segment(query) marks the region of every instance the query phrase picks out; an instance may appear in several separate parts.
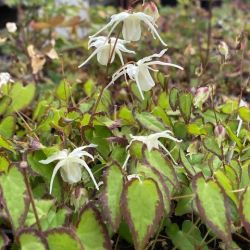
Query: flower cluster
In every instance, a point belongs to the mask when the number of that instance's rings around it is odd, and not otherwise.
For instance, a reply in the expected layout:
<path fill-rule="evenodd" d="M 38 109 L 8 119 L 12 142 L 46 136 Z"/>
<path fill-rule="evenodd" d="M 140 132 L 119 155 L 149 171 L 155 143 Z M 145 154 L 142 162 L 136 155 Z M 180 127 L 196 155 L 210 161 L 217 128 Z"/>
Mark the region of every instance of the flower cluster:
<path fill-rule="evenodd" d="M 141 59 L 136 62 L 125 63 L 122 53 L 135 54 L 135 51 L 129 49 L 125 46 L 131 42 L 140 40 L 142 35 L 142 25 L 145 25 L 151 33 L 154 39 L 158 38 L 163 45 L 167 46 L 158 33 L 156 22 L 159 16 L 158 10 L 155 4 L 143 2 L 143 6 L 144 12 L 134 12 L 130 10 L 116 14 L 111 16 L 109 23 L 102 28 L 95 34 L 91 36 L 89 40 L 88 49 L 94 48 L 93 52 L 83 63 L 78 66 L 79 68 L 87 64 L 93 57 L 97 56 L 97 60 L 101 65 L 106 66 L 114 62 L 116 55 L 118 56 L 121 62 L 122 66 L 118 71 L 113 74 L 111 81 L 107 84 L 106 89 L 117 81 L 118 78 L 124 75 L 126 80 L 128 74 L 129 79 L 135 82 L 142 99 L 144 99 L 143 92 L 151 90 L 156 85 L 149 71 L 158 71 L 153 66 L 155 65 L 170 66 L 183 70 L 182 66 L 158 60 L 166 53 L 167 49 L 163 49 L 160 53 L 149 56 Z M 83 149 L 94 146 L 92 143 L 91 145 L 77 148 L 71 152 L 64 150 L 57 152 L 45 160 L 39 162 L 43 164 L 48 164 L 54 161 L 58 161 L 53 171 L 50 186 L 50 193 L 52 192 L 53 182 L 57 172 L 60 170 L 61 176 L 64 181 L 70 184 L 78 183 L 82 177 L 82 166 L 86 169 L 95 185 L 96 189 L 100 189 L 91 171 L 83 157 L 90 157 L 93 161 L 94 157 Z M 163 138 L 171 140 L 175 142 L 182 142 L 175 138 L 170 130 L 167 130 L 162 132 L 156 133 L 146 136 L 135 136 L 131 135 L 132 139 L 127 147 L 127 151 L 134 141 L 139 141 L 145 144 L 150 152 L 154 148 L 158 149 L 161 148 L 167 153 L 174 163 L 177 164 L 171 154 L 159 139 Z M 122 24 L 122 32 L 123 40 L 118 37 L 111 37 L 113 31 L 117 28 L 119 24 Z M 99 34 L 108 29 L 110 29 L 107 36 L 99 36 Z M 129 152 L 123 167 L 125 167 L 130 157 Z M 132 177 L 137 175 L 131 175 Z"/>

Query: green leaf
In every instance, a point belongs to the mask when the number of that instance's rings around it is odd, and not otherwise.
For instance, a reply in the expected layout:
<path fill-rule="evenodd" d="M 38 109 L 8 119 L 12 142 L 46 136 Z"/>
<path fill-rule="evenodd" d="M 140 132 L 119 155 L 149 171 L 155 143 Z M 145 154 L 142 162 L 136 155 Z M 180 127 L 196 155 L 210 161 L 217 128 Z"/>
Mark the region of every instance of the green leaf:
<path fill-rule="evenodd" d="M 232 182 L 230 180 L 225 174 L 222 170 L 217 170 L 214 174 L 215 177 L 217 181 L 223 188 L 228 197 L 230 197 L 237 207 L 238 207 L 239 203 L 238 198 L 236 194 L 232 192 L 233 190 Z"/>
<path fill-rule="evenodd" d="M 178 139 L 182 139 L 185 140 L 187 136 L 187 129 L 185 123 L 177 121 L 174 125 L 173 130 L 175 135 Z"/>
<path fill-rule="evenodd" d="M 195 169 L 193 167 L 188 160 L 183 150 L 181 148 L 180 151 L 180 159 L 185 169 L 189 175 L 194 176 L 196 173 Z"/>
<path fill-rule="evenodd" d="M 0 135 L 4 136 L 7 140 L 8 139 L 13 135 L 15 130 L 16 120 L 14 117 L 15 116 L 8 116 L 6 117 L 1 120 L 0 127 Z"/>
<path fill-rule="evenodd" d="M 79 239 L 76 235 L 73 229 L 65 228 L 58 228 L 56 229 L 48 230 L 46 233 L 46 237 L 49 247 L 50 250 L 60 250 L 64 249 L 71 250 L 82 250 L 86 248 L 83 248 Z"/>
<path fill-rule="evenodd" d="M 155 132 L 160 132 L 166 129 L 163 125 L 156 117 L 151 114 L 146 112 L 141 112 L 143 113 L 137 113 L 135 114 L 135 118 L 137 119 L 141 126 L 145 127 L 146 128 Z"/>
<path fill-rule="evenodd" d="M 1 97 L 0 102 L 0 115 L 3 115 L 6 111 L 8 107 L 9 107 L 12 101 L 12 99 L 8 96 L 4 95 L 6 96 Z"/>
<path fill-rule="evenodd" d="M 159 171 L 162 176 L 167 183 L 167 187 L 169 188 L 171 195 L 172 193 L 172 191 L 176 191 L 177 188 L 178 190 L 179 184 L 177 178 L 177 176 L 171 162 L 166 159 L 159 150 L 155 149 L 151 150 L 152 151 L 145 150 L 145 157 L 148 163 L 158 171 Z"/>
<path fill-rule="evenodd" d="M 120 167 L 116 165 L 112 164 L 114 165 L 109 166 L 105 172 L 103 180 L 104 184 L 104 189 L 101 198 L 102 203 L 105 216 L 112 227 L 114 232 L 118 229 L 121 219 L 120 202 L 124 184 L 122 171 Z"/>
<path fill-rule="evenodd" d="M 250 212 L 249 214 L 250 208 L 250 186 L 248 187 L 247 187 L 243 194 L 242 194 L 240 202 L 239 211 L 241 220 L 248 234 L 250 235 Z"/>
<path fill-rule="evenodd" d="M 29 84 L 25 86 L 24 86 L 20 83 L 15 83 L 12 87 L 9 94 L 12 100 L 12 102 L 7 111 L 8 114 L 19 111 L 25 108 L 30 104 L 33 99 L 35 95 L 35 85 L 33 84 Z"/>
<path fill-rule="evenodd" d="M 150 178 L 154 180 L 157 184 L 161 192 L 163 198 L 165 214 L 169 214 L 170 210 L 171 201 L 170 198 L 169 190 L 164 179 L 160 173 L 156 169 L 151 167 L 151 166 L 139 162 L 136 167 L 137 172 L 141 177 L 141 175 L 145 178 Z"/>
<path fill-rule="evenodd" d="M 146 245 L 148 241 L 153 235 L 159 224 L 163 215 L 163 199 L 159 189 L 156 183 L 151 179 L 146 179 L 142 181 L 137 179 L 133 179 L 127 183 L 123 194 L 122 203 L 122 209 L 125 220 L 129 227 L 132 234 L 134 245 L 136 250 L 143 250 Z"/>
<path fill-rule="evenodd" d="M 22 226 L 24 222 L 29 205 L 26 192 L 26 187 L 22 173 L 15 167 L 12 167 L 7 174 L 1 175 L 0 178 L 0 187 L 2 191 L 3 196 L 4 208 L 9 216 L 14 230 L 15 230 Z"/>
<path fill-rule="evenodd" d="M 238 109 L 238 101 L 232 100 L 227 101 L 225 104 L 224 103 L 221 107 L 222 112 L 226 114 L 231 114 Z"/>
<path fill-rule="evenodd" d="M 7 173 L 7 172 L 9 168 L 10 164 L 9 160 L 5 157 L 6 156 L 0 155 L 0 173 L 2 172 Z"/>
<path fill-rule="evenodd" d="M 178 96 L 179 90 L 176 88 L 172 88 L 169 95 L 169 103 L 173 111 L 176 111 L 178 104 Z"/>
<path fill-rule="evenodd" d="M 250 121 L 250 109 L 246 107 L 240 107 L 239 110 L 239 115 L 242 120 L 249 123 Z"/>
<path fill-rule="evenodd" d="M 203 142 L 204 145 L 206 149 L 219 157 L 222 158 L 222 153 L 221 149 L 220 149 L 218 144 L 216 140 L 214 139 L 216 138 L 210 137 L 206 138 L 205 138 Z"/>
<path fill-rule="evenodd" d="M 223 190 L 217 183 L 212 180 L 205 181 L 204 176 L 200 173 L 194 177 L 192 184 L 193 189 L 196 195 L 196 203 L 198 210 L 200 216 L 216 235 L 228 244 L 230 244 L 232 240 L 231 238 L 231 234 L 230 219 L 229 210 L 227 202 L 226 197 Z"/>
<path fill-rule="evenodd" d="M 199 126 L 201 125 L 194 123 L 190 123 L 192 124 L 188 124 L 187 127 L 188 132 L 192 135 L 198 136 L 199 135 L 206 135 L 207 133 L 206 129 L 202 126 Z"/>
<path fill-rule="evenodd" d="M 121 119 L 122 119 L 123 124 L 127 125 L 134 124 L 135 122 L 132 111 L 127 107 L 126 106 L 122 106 L 119 111 L 118 114 L 118 118 Z"/>
<path fill-rule="evenodd" d="M 230 137 L 230 139 L 236 143 L 239 148 L 242 148 L 242 144 L 241 141 L 232 130 L 229 126 L 225 125 L 225 127 L 229 137 Z"/>
<path fill-rule="evenodd" d="M 179 93 L 178 98 L 179 105 L 180 111 L 182 115 L 183 119 L 184 117 L 185 122 L 188 122 L 190 120 L 192 108 L 192 100 L 193 98 L 191 94 L 183 92 L 184 93 Z"/>
<path fill-rule="evenodd" d="M 58 86 L 56 90 L 56 95 L 58 99 L 59 97 L 59 99 L 64 101 L 68 101 L 69 98 L 71 94 L 72 88 L 66 80 L 62 80 Z"/>
<path fill-rule="evenodd" d="M 182 250 L 198 250 L 196 249 L 204 250 L 208 250 L 208 247 L 206 246 L 201 247 L 202 241 L 203 243 L 202 238 L 203 239 L 199 230 L 191 221 L 184 221 L 182 225 L 182 230 L 180 230 L 177 224 L 168 224 L 166 230 L 166 232 L 174 244 L 177 249 Z"/>
<path fill-rule="evenodd" d="M 38 231 L 31 229 L 27 229 L 20 231 L 18 234 L 18 241 L 21 247 L 21 250 L 35 250 L 33 249 L 40 250 L 47 250 L 48 248 L 47 243 L 45 239 Z"/>
<path fill-rule="evenodd" d="M 87 205 L 81 212 L 79 218 L 79 220 L 76 227 L 77 227 L 76 232 L 84 248 L 84 250 L 91 250 L 95 249 L 102 250 L 107 250 L 112 249 L 111 244 L 107 230 L 105 226 L 102 221 L 101 216 L 98 211 L 95 207 L 91 205 Z"/>
<path fill-rule="evenodd" d="M 173 127 L 172 126 L 172 122 L 171 120 L 165 111 L 161 107 L 157 106 L 156 108 L 155 106 L 152 112 L 155 116 L 163 121 L 165 125 Z"/>
<path fill-rule="evenodd" d="M 6 139 L 2 136 L 0 134 L 0 148 L 2 147 L 14 153 L 15 153 L 15 151 L 13 145 L 10 141 Z"/>

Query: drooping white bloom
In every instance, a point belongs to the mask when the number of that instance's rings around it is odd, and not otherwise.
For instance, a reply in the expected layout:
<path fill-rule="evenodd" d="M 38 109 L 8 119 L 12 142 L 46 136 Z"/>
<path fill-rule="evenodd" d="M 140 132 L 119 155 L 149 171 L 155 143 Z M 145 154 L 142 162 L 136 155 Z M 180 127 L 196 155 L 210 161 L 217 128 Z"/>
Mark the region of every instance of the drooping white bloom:
<path fill-rule="evenodd" d="M 112 77 L 112 78 L 111 82 L 105 87 L 107 88 L 112 84 L 121 76 L 124 74 L 128 74 L 129 78 L 134 81 L 136 82 L 137 86 L 138 89 L 143 100 L 144 98 L 143 91 L 148 91 L 153 87 L 155 86 L 155 83 L 150 73 L 150 70 L 154 71 L 158 71 L 151 68 L 151 65 L 160 65 L 176 67 L 177 68 L 182 70 L 184 69 L 180 66 L 175 64 L 163 62 L 161 61 L 153 61 L 153 58 L 158 58 L 163 56 L 167 50 L 165 49 L 158 54 L 154 54 L 148 57 L 146 57 L 140 60 L 135 63 L 129 63 L 120 68 Z"/>
<path fill-rule="evenodd" d="M 111 27 L 111 29 L 108 36 L 110 36 L 119 23 L 123 22 L 122 32 L 124 40 L 129 41 L 136 41 L 140 40 L 142 31 L 141 26 L 142 22 L 148 26 L 148 28 L 151 32 L 154 38 L 158 38 L 164 46 L 168 46 L 167 45 L 162 39 L 159 34 L 157 30 L 157 26 L 154 20 L 154 18 L 142 12 L 137 12 L 133 13 L 129 12 L 120 12 L 122 13 L 115 14 L 111 16 L 111 18 L 110 22 L 106 25 L 104 27 L 91 37 L 93 37 L 99 34 L 106 29 L 110 27 Z"/>
<path fill-rule="evenodd" d="M 17 29 L 16 23 L 12 22 L 7 22 L 6 25 L 6 27 L 9 33 L 14 33 L 18 30 Z"/>
<path fill-rule="evenodd" d="M 127 151 L 131 145 L 134 141 L 139 141 L 146 145 L 146 146 L 149 152 L 150 151 L 155 148 L 155 149 L 159 149 L 161 147 L 170 157 L 173 160 L 174 164 L 177 164 L 169 151 L 159 140 L 161 138 L 165 138 L 179 143 L 180 142 L 183 140 L 179 140 L 173 136 L 173 132 L 169 130 L 164 130 L 166 131 L 151 134 L 147 136 L 136 136 L 130 135 L 130 136 L 132 139 L 127 147 Z M 123 168 L 125 168 L 130 157 L 129 153 L 123 165 Z"/>
<path fill-rule="evenodd" d="M 0 88 L 4 85 L 10 82 L 14 82 L 13 81 L 11 78 L 10 74 L 7 72 L 4 72 L 0 73 Z"/>
<path fill-rule="evenodd" d="M 90 38 L 88 49 L 92 48 L 90 47 L 94 47 L 96 48 L 94 52 L 90 55 L 91 56 L 80 65 L 77 67 L 79 68 L 85 65 L 91 59 L 96 55 L 97 55 L 97 59 L 100 64 L 106 66 L 109 62 L 111 63 L 114 61 L 116 53 L 118 55 L 120 59 L 122 64 L 124 65 L 124 62 L 123 57 L 121 52 L 130 53 L 135 54 L 135 52 L 131 50 L 128 50 L 125 46 L 125 44 L 129 42 L 126 41 L 121 39 L 112 38 L 108 38 L 103 36 L 98 36 L 100 37 L 96 37 Z M 112 53 L 112 59 L 111 57 L 110 59 L 111 55 Z"/>
<path fill-rule="evenodd" d="M 66 149 L 58 152 L 52 155 L 45 160 L 38 161 L 43 164 L 48 164 L 54 161 L 58 161 L 53 171 L 50 184 L 50 193 L 51 195 L 54 179 L 59 169 L 63 181 L 67 182 L 70 184 L 76 183 L 80 181 L 82 177 L 82 169 L 80 168 L 84 167 L 87 171 L 95 185 L 96 189 L 99 190 L 98 184 L 97 183 L 91 171 L 86 162 L 82 157 L 86 156 L 94 160 L 93 156 L 83 149 L 91 147 L 96 147 L 96 145 L 92 144 L 89 145 L 80 147 L 79 147 L 70 152 Z"/>

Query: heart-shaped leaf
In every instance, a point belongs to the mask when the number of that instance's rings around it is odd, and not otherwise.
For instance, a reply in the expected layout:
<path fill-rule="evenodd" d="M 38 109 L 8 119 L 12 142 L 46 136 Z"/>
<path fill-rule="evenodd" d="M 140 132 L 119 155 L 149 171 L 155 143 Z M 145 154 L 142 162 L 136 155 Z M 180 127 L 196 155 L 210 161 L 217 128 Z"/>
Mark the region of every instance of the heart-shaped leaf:
<path fill-rule="evenodd" d="M 105 216 L 111 225 L 114 231 L 118 229 L 121 219 L 120 202 L 124 184 L 122 171 L 120 167 L 116 165 L 112 164 L 114 165 L 109 166 L 105 172 L 103 180 L 104 184 L 104 189 L 101 198 L 101 203 L 102 201 Z"/>
<path fill-rule="evenodd" d="M 19 111 L 25 108 L 30 104 L 33 99 L 35 95 L 35 86 L 34 84 L 30 84 L 24 87 L 21 83 L 15 83 L 12 87 L 9 94 L 12 100 L 11 104 L 7 110 L 7 113 L 10 114 L 14 112 Z"/>
<path fill-rule="evenodd" d="M 230 244 L 232 240 L 231 237 L 231 231 L 230 224 L 229 209 L 224 191 L 217 183 L 212 180 L 205 181 L 204 176 L 200 173 L 194 177 L 192 184 L 193 189 L 196 195 L 196 203 L 198 210 L 200 216 L 213 231 L 217 236 L 223 240 L 228 244 Z"/>
<path fill-rule="evenodd" d="M 23 175 L 22 174 L 16 167 L 12 167 L 7 174 L 4 174 L 0 176 L 0 186 L 3 197 L 4 209 L 5 209 L 7 214 L 10 218 L 9 218 L 12 224 L 14 230 L 15 230 L 22 226 L 24 222 L 26 215 L 28 211 L 29 203 L 27 197 L 26 191 L 26 187 Z"/>
<path fill-rule="evenodd" d="M 57 228 L 55 229 L 49 230 L 45 233 L 48 244 L 50 250 L 60 250 L 64 249 L 71 250 L 81 250 L 85 249 L 82 245 L 79 238 L 76 235 L 73 229 L 65 228 Z"/>
<path fill-rule="evenodd" d="M 129 227 L 132 234 L 134 245 L 136 250 L 143 250 L 146 245 L 148 241 L 153 235 L 162 218 L 164 209 L 163 200 L 161 193 L 156 183 L 153 179 L 146 179 L 142 181 L 137 179 L 133 179 L 126 184 L 122 199 L 122 209 L 125 220 Z"/>
<path fill-rule="evenodd" d="M 110 240 L 107 229 L 106 228 L 101 219 L 101 217 L 98 211 L 94 206 L 90 205 L 88 205 L 81 211 L 77 225 L 76 233 L 81 241 L 82 245 L 84 246 L 84 250 L 91 250 L 95 249 L 102 250 L 107 250 L 112 249 Z"/>
<path fill-rule="evenodd" d="M 39 232 L 33 229 L 25 229 L 19 232 L 18 231 L 18 236 L 17 238 L 20 246 L 22 250 L 35 250 L 33 249 L 40 250 L 46 250 L 48 249 L 48 245 L 46 240 L 44 236 Z"/>

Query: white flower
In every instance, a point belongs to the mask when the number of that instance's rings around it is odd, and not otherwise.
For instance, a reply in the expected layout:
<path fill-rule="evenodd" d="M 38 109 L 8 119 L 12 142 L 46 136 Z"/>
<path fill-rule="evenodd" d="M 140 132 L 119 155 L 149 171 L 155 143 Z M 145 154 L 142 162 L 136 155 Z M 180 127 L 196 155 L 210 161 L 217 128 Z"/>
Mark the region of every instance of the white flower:
<path fill-rule="evenodd" d="M 169 130 L 164 130 L 166 131 L 151 134 L 147 136 L 136 136 L 130 135 L 130 136 L 132 139 L 127 147 L 127 151 L 131 145 L 134 141 L 139 141 L 146 145 L 148 150 L 149 151 L 150 151 L 154 148 L 158 149 L 161 147 L 170 157 L 173 160 L 174 164 L 177 164 L 169 151 L 159 140 L 161 138 L 165 138 L 176 142 L 180 142 L 183 140 L 179 140 L 173 136 L 172 137 L 173 132 Z M 130 156 L 129 153 L 124 163 L 122 168 L 125 168 L 129 159 Z"/>
<path fill-rule="evenodd" d="M 125 46 L 126 43 L 128 43 L 127 41 L 120 39 L 104 37 L 105 36 L 98 36 L 100 37 L 96 37 L 90 38 L 88 49 L 92 48 L 90 47 L 94 47 L 96 48 L 89 58 L 80 65 L 78 66 L 79 68 L 83 66 L 87 63 L 88 63 L 90 59 L 97 55 L 97 59 L 100 64 L 106 66 L 109 62 L 110 61 L 111 64 L 113 62 L 115 58 L 115 54 L 118 54 L 122 64 L 124 65 L 123 57 L 121 52 L 130 53 L 136 54 L 135 53 L 135 52 L 131 50 L 128 50 Z M 111 59 L 110 57 L 113 51 L 113 54 Z"/>
<path fill-rule="evenodd" d="M 16 23 L 12 22 L 7 22 L 6 25 L 6 27 L 9 33 L 14 33 L 18 30 L 17 29 Z"/>
<path fill-rule="evenodd" d="M 106 29 L 110 27 L 112 27 L 110 31 L 108 36 L 110 36 L 115 28 L 117 27 L 119 23 L 123 22 L 123 26 L 122 30 L 123 38 L 127 41 L 136 41 L 140 40 L 142 31 L 141 28 L 141 22 L 143 22 L 147 25 L 153 36 L 155 39 L 155 35 L 159 39 L 164 46 L 168 46 L 167 45 L 161 38 L 157 30 L 157 26 L 154 20 L 154 18 L 142 12 L 131 13 L 129 12 L 120 12 L 122 13 L 112 15 L 111 18 L 110 22 L 95 34 L 91 37 L 93 37 L 97 35 Z"/>
<path fill-rule="evenodd" d="M 43 164 L 48 164 L 54 161 L 59 161 L 56 165 L 53 171 L 50 184 L 50 193 L 51 195 L 54 179 L 59 169 L 63 180 L 64 181 L 69 183 L 70 184 L 76 183 L 80 181 L 82 177 L 82 172 L 81 168 L 82 166 L 86 169 L 95 185 L 96 189 L 99 190 L 98 184 L 97 183 L 90 169 L 84 159 L 80 159 L 84 156 L 86 156 L 94 160 L 93 156 L 84 150 L 85 148 L 92 147 L 96 147 L 96 145 L 92 144 L 90 144 L 90 145 L 77 148 L 70 152 L 66 149 L 58 152 L 52 155 L 45 160 L 38 161 Z"/>
<path fill-rule="evenodd" d="M 130 79 L 136 82 L 139 91 L 142 98 L 143 100 L 144 98 L 143 91 L 148 91 L 153 87 L 154 87 L 155 83 L 151 75 L 149 70 L 156 71 L 157 71 L 150 67 L 152 65 L 159 65 L 170 66 L 178 68 L 182 70 L 184 69 L 180 66 L 175 64 L 163 62 L 161 61 L 152 61 L 154 57 L 158 58 L 163 56 L 167 50 L 165 49 L 158 54 L 154 54 L 148 57 L 146 57 L 142 59 L 135 63 L 129 63 L 120 68 L 112 77 L 112 79 L 110 83 L 106 86 L 106 89 L 118 79 L 122 75 L 127 73 Z"/>
<path fill-rule="evenodd" d="M 9 82 L 13 82 L 13 80 L 11 78 L 10 74 L 7 72 L 2 72 L 4 73 L 0 73 L 0 88 L 4 85 L 5 85 Z"/>

